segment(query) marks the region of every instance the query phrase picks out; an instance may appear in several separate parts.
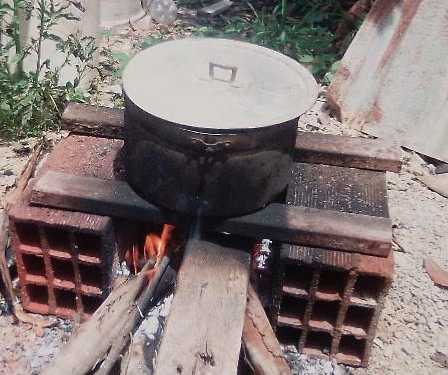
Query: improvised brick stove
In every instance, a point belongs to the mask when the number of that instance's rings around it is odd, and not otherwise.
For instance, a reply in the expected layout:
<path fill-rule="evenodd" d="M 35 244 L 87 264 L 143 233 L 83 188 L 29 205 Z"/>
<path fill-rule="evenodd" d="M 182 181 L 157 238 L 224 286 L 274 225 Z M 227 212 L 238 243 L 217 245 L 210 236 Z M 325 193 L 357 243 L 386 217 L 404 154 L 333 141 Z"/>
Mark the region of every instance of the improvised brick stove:
<path fill-rule="evenodd" d="M 258 238 L 267 237 L 284 242 L 279 253 L 273 296 L 270 311 L 271 321 L 281 342 L 296 344 L 300 351 L 316 357 L 335 358 L 338 362 L 358 366 L 366 366 L 383 302 L 392 278 L 394 264 L 391 249 L 391 234 L 384 230 L 388 216 L 385 170 L 398 171 L 399 159 L 395 150 L 379 147 L 373 141 L 315 134 L 303 134 L 302 144 L 298 138 L 292 179 L 287 191 L 287 206 L 275 203 L 256 213 L 215 223 L 210 229 Z M 124 182 L 120 159 L 122 140 L 78 135 L 72 135 L 59 143 L 21 199 L 10 212 L 13 236 L 13 247 L 17 257 L 23 306 L 30 311 L 71 317 L 77 312 L 90 314 L 107 294 L 117 263 L 117 250 L 124 240 L 114 233 L 112 216 L 138 220 L 143 219 L 160 223 L 169 220 L 159 209 L 136 197 Z M 122 136 L 122 112 L 106 108 L 70 105 L 64 116 L 67 125 L 88 134 Z M 283 206 L 288 215 L 280 221 L 276 219 Z M 119 196 L 114 198 L 106 194 L 107 188 Z M 65 174 L 46 174 L 49 170 Z M 106 188 L 94 190 L 94 186 Z M 367 229 L 363 223 L 371 223 Z"/>

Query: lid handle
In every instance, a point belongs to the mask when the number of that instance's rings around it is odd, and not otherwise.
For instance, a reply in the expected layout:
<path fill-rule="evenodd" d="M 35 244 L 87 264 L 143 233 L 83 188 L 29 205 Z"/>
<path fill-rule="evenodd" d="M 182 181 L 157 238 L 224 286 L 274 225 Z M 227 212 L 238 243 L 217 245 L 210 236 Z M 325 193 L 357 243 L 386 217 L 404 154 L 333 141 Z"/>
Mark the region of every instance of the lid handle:
<path fill-rule="evenodd" d="M 209 74 L 210 78 L 216 80 L 229 83 L 233 83 L 235 80 L 238 68 L 235 66 L 226 65 L 218 64 L 213 62 L 209 62 Z M 230 70 L 231 74 L 230 79 L 227 80 L 222 78 L 218 77 L 215 76 L 215 69 L 217 68 L 225 70 Z"/>

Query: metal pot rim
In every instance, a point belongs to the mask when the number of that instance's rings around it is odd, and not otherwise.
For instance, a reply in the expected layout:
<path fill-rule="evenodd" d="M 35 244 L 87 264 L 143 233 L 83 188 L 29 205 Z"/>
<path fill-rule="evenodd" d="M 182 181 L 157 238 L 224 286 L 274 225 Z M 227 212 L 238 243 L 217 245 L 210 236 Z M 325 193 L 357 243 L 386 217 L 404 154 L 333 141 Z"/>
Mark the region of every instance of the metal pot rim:
<path fill-rule="evenodd" d="M 243 135 L 245 134 L 250 135 L 260 132 L 268 131 L 293 121 L 297 122 L 299 117 L 293 118 L 281 123 L 270 124 L 262 127 L 252 127 L 248 126 L 243 128 L 214 128 L 200 127 L 192 125 L 188 125 L 180 123 L 176 123 L 166 119 L 161 118 L 153 114 L 146 112 L 137 105 L 128 97 L 124 91 L 123 92 L 125 99 L 125 112 L 130 111 L 133 115 L 148 121 L 148 124 L 158 124 L 157 126 L 161 125 L 172 128 L 166 130 L 182 130 L 194 134 L 207 136 L 208 135 L 212 136 L 229 135 Z M 151 129 L 153 129 L 154 125 L 151 125 Z"/>
<path fill-rule="evenodd" d="M 159 119 L 196 130 L 201 129 L 208 132 L 217 131 L 226 132 L 268 127 L 290 121 L 297 118 L 311 107 L 317 98 L 318 92 L 317 84 L 311 74 L 298 62 L 273 50 L 249 43 L 226 39 L 204 38 L 196 39 L 192 38 L 161 43 L 138 54 L 128 64 L 123 75 L 123 87 L 127 97 L 135 106 Z"/>

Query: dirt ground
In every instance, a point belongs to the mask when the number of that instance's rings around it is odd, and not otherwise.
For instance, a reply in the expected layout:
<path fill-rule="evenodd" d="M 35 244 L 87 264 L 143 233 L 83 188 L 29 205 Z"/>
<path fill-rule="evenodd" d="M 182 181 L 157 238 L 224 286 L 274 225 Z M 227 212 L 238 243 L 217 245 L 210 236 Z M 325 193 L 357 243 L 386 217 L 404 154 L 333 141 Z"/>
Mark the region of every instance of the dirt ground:
<path fill-rule="evenodd" d="M 412 151 L 403 151 L 404 165 L 400 174 L 387 173 L 389 205 L 393 226 L 396 274 L 381 317 L 369 367 L 365 369 L 351 369 L 328 362 L 309 359 L 305 356 L 288 352 L 296 374 L 337 375 L 348 373 L 356 375 L 399 375 L 408 373 L 437 375 L 448 374 L 448 291 L 435 287 L 423 268 L 423 260 L 429 256 L 443 268 L 448 270 L 448 200 L 431 191 L 420 182 L 416 177 L 431 173 L 434 167 Z M 69 337 L 72 327 L 71 322 L 55 319 L 51 327 L 41 328 L 24 323 L 13 324 L 4 303 L 0 303 L 0 374 L 38 374 L 46 363 L 54 357 Z M 121 90 L 118 82 L 110 82 L 110 62 L 108 57 L 111 51 L 131 53 L 136 50 L 136 42 L 153 33 L 160 33 L 157 27 L 143 23 L 118 30 L 115 35 L 105 38 L 102 56 L 106 78 L 97 83 L 100 94 L 93 99 L 96 103 L 110 106 Z M 325 88 L 311 111 L 301 117 L 299 127 L 304 130 L 353 136 L 367 136 L 345 126 L 330 116 L 325 100 Z M 22 154 L 15 152 L 10 145 L 0 145 L 0 195 L 3 202 L 5 192 L 12 187 L 27 159 L 26 152 Z M 180 37 L 183 33 L 174 28 L 174 34 Z"/>
<path fill-rule="evenodd" d="M 370 363 L 368 369 L 356 369 L 351 372 L 358 375 L 386 374 L 395 375 L 413 373 L 439 375 L 448 374 L 448 290 L 444 290 L 434 285 L 423 268 L 423 262 L 426 257 L 432 257 L 443 269 L 448 269 L 448 200 L 424 186 L 416 177 L 433 172 L 434 166 L 427 163 L 416 153 L 403 150 L 404 165 L 400 173 L 387 173 L 387 181 L 390 215 L 393 221 L 393 232 L 396 268 L 395 277 L 380 320 Z M 355 130 L 348 128 L 329 116 L 327 105 L 322 96 L 322 102 L 317 102 L 313 109 L 301 118 L 301 129 L 353 136 L 365 136 Z"/>

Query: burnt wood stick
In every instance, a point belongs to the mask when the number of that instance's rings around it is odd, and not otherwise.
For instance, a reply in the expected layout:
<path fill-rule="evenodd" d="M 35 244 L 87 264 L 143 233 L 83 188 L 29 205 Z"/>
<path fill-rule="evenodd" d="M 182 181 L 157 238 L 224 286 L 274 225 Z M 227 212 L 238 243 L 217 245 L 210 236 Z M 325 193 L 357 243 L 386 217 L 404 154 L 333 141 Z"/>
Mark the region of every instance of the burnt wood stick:
<path fill-rule="evenodd" d="M 2 210 L 0 213 L 0 271 L 3 284 L 4 287 L 5 299 L 9 304 L 14 312 L 14 305 L 16 301 L 16 298 L 14 294 L 12 281 L 8 267 L 6 257 L 6 252 L 8 240 L 8 221 L 4 211 Z"/>
<path fill-rule="evenodd" d="M 192 239 L 187 243 L 183 262 L 179 271 L 177 285 L 156 361 L 155 375 L 176 375 L 180 374 L 197 375 L 203 374 L 214 375 L 236 375 L 240 350 L 250 266 L 250 255 L 247 249 L 234 248 L 220 242 Z"/>
<path fill-rule="evenodd" d="M 141 292 L 147 286 L 147 280 L 145 272 L 153 267 L 155 262 L 150 259 L 137 277 L 125 281 L 112 291 L 106 299 L 90 318 L 80 328 L 70 339 L 58 355 L 43 371 L 40 375 L 59 375 L 63 374 L 72 375 L 84 375 L 92 370 L 107 354 L 116 340 L 121 335 L 129 317 L 129 310 L 134 304 Z"/>
<path fill-rule="evenodd" d="M 159 325 L 156 333 L 146 331 L 144 326 L 141 339 L 135 342 L 135 335 L 130 345 L 123 357 L 120 368 L 120 375 L 141 375 L 149 373 L 153 374 L 153 363 L 152 359 L 156 357 L 156 352 L 160 343 L 163 330 L 163 326 Z M 160 300 L 168 294 L 168 292 L 172 291 L 176 281 L 179 265 L 182 255 L 180 253 L 174 257 L 165 270 L 152 298 L 151 306 L 157 305 Z M 138 329 L 140 330 L 146 322 L 142 322 Z M 153 339 L 148 338 L 153 335 Z"/>
<path fill-rule="evenodd" d="M 148 285 L 143 291 L 141 295 L 133 306 L 126 319 L 126 323 L 122 329 L 120 334 L 112 344 L 110 349 L 101 367 L 95 374 L 98 375 L 107 375 L 109 374 L 120 355 L 128 344 L 130 340 L 130 335 L 133 334 L 140 324 L 144 317 L 142 314 L 147 311 L 149 305 L 171 259 L 171 255 L 165 255 L 157 266 L 155 273 Z"/>
<path fill-rule="evenodd" d="M 376 139 L 357 138 L 316 133 L 298 132 L 294 154 L 294 161 L 332 165 L 374 170 L 398 172 L 401 167 L 401 149 L 382 140 Z M 124 110 L 76 103 L 70 103 L 63 114 L 61 127 L 74 133 L 109 138 L 124 138 Z"/>
<path fill-rule="evenodd" d="M 256 238 L 267 238 L 288 243 L 382 256 L 387 256 L 391 250 L 392 232 L 390 218 L 377 217 L 273 203 L 265 208 L 249 215 L 206 222 L 206 229 L 210 231 L 223 232 Z M 49 171 L 34 185 L 30 200 L 34 204 L 95 214 L 162 223 L 173 222 L 160 209 L 138 196 L 125 181 L 109 180 L 92 177 L 78 176 Z"/>
<path fill-rule="evenodd" d="M 243 330 L 242 340 L 245 351 L 252 368 L 254 369 L 255 375 L 292 375 L 291 371 L 285 359 L 276 336 L 272 328 L 257 294 L 252 285 L 249 285 L 247 299 L 245 319 Z"/>

